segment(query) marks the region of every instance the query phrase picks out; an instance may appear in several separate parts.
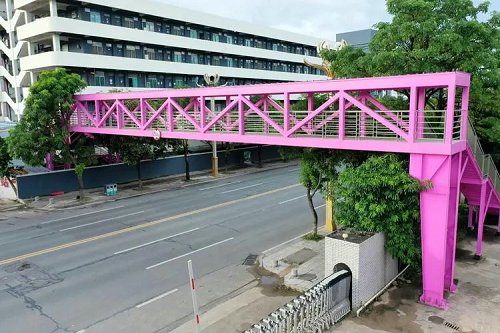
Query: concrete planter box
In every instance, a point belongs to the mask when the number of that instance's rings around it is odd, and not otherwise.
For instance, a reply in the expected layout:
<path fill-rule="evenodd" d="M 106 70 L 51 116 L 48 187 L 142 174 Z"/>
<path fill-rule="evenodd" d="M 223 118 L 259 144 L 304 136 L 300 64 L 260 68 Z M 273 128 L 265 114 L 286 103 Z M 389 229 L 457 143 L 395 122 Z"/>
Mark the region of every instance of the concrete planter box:
<path fill-rule="evenodd" d="M 342 233 L 335 233 L 326 237 L 325 242 L 325 272 L 327 276 L 340 270 L 348 268 L 352 273 L 352 307 L 355 311 L 371 298 L 398 274 L 398 260 L 392 257 L 384 248 L 385 238 L 383 233 L 359 235 L 354 234 L 350 235 L 345 241 L 342 237 Z"/>

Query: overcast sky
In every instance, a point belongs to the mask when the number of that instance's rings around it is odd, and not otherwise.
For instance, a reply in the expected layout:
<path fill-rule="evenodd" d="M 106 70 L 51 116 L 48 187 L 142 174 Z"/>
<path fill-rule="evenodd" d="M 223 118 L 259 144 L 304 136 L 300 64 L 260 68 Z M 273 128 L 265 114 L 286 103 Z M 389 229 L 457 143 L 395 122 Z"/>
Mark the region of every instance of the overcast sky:
<path fill-rule="evenodd" d="M 386 13 L 385 0 L 157 0 L 182 7 L 193 9 L 255 23 L 260 24 L 330 40 L 335 40 L 336 33 L 370 28 L 377 22 L 390 20 L 390 16 Z M 491 0 L 492 8 L 500 10 L 500 0 Z"/>

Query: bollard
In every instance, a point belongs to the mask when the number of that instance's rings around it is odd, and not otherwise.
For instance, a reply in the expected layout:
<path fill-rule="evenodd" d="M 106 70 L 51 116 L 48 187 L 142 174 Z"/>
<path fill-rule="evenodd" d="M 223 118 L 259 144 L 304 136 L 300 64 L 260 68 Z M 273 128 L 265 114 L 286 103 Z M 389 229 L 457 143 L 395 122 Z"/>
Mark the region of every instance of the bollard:
<path fill-rule="evenodd" d="M 297 278 L 299 274 L 298 272 L 298 268 L 294 268 L 293 270 L 292 268 L 292 276 L 295 278 Z"/>

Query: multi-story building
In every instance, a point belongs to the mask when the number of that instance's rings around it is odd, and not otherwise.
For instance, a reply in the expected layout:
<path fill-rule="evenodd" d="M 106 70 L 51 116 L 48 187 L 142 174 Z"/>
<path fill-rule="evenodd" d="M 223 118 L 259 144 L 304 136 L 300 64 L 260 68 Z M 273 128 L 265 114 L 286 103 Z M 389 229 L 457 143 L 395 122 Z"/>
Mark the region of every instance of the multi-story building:
<path fill-rule="evenodd" d="M 367 52 L 368 50 L 368 46 L 376 32 L 376 30 L 372 29 L 366 29 L 341 33 L 336 35 L 336 42 L 340 42 L 344 39 L 348 44 L 348 45 L 352 46 L 356 48 L 360 48 Z"/>
<path fill-rule="evenodd" d="M 321 73 L 303 65 L 304 57 L 314 63 L 321 63 L 316 50 L 320 39 L 185 9 L 150 0 L 88 0 L 84 1 L 66 0 L 0 0 L 0 61 L 1 116 L 16 120 L 22 112 L 23 100 L 29 86 L 36 81 L 39 71 L 61 67 L 79 74 L 89 84 L 88 91 L 100 91 L 111 89 L 173 88 L 179 86 L 201 84 L 204 73 L 216 73 L 220 75 L 223 83 L 234 85 L 267 82 L 313 80 L 321 79 Z"/>

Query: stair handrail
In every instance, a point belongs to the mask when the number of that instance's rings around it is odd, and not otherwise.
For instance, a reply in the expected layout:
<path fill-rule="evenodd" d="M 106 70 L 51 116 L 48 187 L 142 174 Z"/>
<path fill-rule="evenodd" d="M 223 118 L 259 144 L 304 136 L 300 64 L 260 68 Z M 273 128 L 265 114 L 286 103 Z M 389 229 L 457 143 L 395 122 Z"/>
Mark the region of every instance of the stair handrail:
<path fill-rule="evenodd" d="M 489 177 L 491 181 L 497 192 L 500 192 L 500 175 L 496 166 L 490 154 L 485 154 L 476 132 L 473 126 L 469 120 L 467 139 L 468 144 L 472 151 L 475 157 L 481 171 L 483 177 Z"/>

